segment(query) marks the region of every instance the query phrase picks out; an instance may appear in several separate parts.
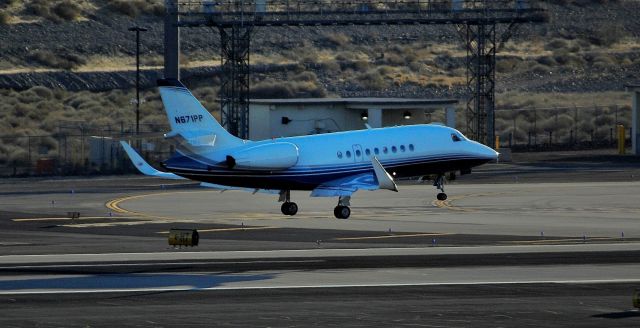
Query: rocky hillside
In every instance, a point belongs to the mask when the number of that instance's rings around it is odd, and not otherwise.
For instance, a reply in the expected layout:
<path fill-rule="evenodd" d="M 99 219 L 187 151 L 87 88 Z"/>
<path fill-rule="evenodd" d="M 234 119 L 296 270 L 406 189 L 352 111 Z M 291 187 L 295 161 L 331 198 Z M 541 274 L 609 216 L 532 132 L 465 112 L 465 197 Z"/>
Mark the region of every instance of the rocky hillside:
<path fill-rule="evenodd" d="M 150 32 L 143 33 L 143 62 L 146 68 L 144 86 L 151 86 L 162 65 L 162 0 L 61 1 L 57 0 L 1 0 L 0 7 L 4 17 L 1 28 L 0 87 L 22 89 L 35 85 L 65 88 L 71 90 L 103 90 L 132 87 L 133 74 L 128 71 L 132 68 L 135 47 L 133 34 L 126 29 L 135 24 L 147 26 Z M 252 45 L 252 62 L 270 70 L 274 74 L 256 74 L 256 83 L 277 81 L 288 74 L 281 64 L 295 64 L 301 70 L 314 72 L 318 79 L 318 86 L 331 94 L 346 96 L 367 95 L 407 96 L 459 96 L 465 92 L 464 50 L 462 42 L 451 26 L 376 27 L 369 26 L 340 28 L 263 28 L 256 31 Z M 566 1 L 544 1 L 551 17 L 549 23 L 535 26 L 523 26 L 502 50 L 498 63 L 498 91 L 547 92 L 584 92 L 620 89 L 622 84 L 636 79 L 640 70 L 640 22 L 631 13 L 640 12 L 638 1 Z M 206 78 L 219 61 L 217 32 L 206 28 L 182 29 L 183 67 L 187 68 L 188 76 Z"/>

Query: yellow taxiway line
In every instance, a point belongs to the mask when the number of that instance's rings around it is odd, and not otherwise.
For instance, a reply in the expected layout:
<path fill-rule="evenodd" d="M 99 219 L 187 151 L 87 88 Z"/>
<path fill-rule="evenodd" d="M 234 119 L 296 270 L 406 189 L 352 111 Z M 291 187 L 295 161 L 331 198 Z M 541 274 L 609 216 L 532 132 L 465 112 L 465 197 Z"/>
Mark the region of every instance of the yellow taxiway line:
<path fill-rule="evenodd" d="M 117 219 L 122 217 L 108 216 L 96 216 L 94 217 L 82 217 L 73 219 L 64 217 L 36 218 L 11 219 L 13 220 L 11 221 L 18 222 L 43 221 L 57 221 L 78 220 L 82 220 L 103 219 Z"/>
<path fill-rule="evenodd" d="M 519 241 L 508 241 L 505 243 L 522 244 L 537 244 L 552 243 L 575 242 L 591 241 L 602 240 L 621 240 L 621 237 L 588 237 L 584 238 L 578 238 L 556 239 L 543 239 L 539 240 Z"/>

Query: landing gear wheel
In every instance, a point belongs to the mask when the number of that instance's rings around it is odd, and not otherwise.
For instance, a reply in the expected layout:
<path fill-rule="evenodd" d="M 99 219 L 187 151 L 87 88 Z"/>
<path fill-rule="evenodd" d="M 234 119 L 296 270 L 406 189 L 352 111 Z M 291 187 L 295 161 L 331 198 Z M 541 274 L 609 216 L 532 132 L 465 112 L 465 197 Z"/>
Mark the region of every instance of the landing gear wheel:
<path fill-rule="evenodd" d="M 334 214 L 336 218 L 341 219 L 348 219 L 350 215 L 350 208 L 347 206 L 346 206 L 339 205 L 334 208 Z"/>
<path fill-rule="evenodd" d="M 443 201 L 447 199 L 447 195 L 444 193 L 438 193 L 437 195 L 437 199 L 441 201 Z"/>
<path fill-rule="evenodd" d="M 293 216 L 294 215 L 298 212 L 298 207 L 296 203 L 292 202 L 284 202 L 281 207 L 281 212 L 285 215 Z"/>

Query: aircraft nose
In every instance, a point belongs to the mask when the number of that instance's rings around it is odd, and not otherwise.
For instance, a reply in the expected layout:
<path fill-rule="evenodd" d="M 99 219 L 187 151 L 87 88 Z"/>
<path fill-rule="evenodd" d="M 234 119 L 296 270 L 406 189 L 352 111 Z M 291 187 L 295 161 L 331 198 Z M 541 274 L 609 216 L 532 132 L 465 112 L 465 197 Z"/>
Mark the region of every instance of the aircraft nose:
<path fill-rule="evenodd" d="M 478 145 L 478 151 L 479 155 L 485 159 L 490 160 L 497 160 L 499 156 L 499 153 L 493 149 L 485 145 L 479 144 Z"/>

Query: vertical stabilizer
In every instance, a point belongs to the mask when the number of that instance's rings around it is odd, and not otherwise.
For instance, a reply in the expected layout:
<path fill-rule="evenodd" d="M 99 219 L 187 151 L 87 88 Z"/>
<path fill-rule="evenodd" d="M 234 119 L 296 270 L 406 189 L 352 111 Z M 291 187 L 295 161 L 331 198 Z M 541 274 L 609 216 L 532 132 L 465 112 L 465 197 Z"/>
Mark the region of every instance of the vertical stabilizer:
<path fill-rule="evenodd" d="M 163 79 L 158 81 L 159 90 L 172 132 L 167 134 L 167 137 L 172 137 L 181 136 L 190 146 L 207 146 L 219 148 L 233 147 L 242 144 L 242 140 L 232 135 L 221 126 L 215 119 L 180 81 L 175 79 Z"/>

